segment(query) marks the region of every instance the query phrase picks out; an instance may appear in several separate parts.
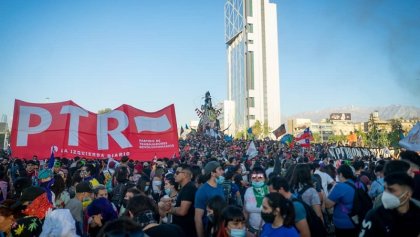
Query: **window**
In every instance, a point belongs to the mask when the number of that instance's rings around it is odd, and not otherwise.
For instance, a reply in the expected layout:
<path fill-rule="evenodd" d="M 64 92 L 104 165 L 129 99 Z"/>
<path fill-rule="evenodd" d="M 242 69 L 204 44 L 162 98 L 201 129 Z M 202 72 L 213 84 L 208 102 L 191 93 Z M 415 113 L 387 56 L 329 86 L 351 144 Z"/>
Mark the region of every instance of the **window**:
<path fill-rule="evenodd" d="M 255 107 L 255 98 L 253 97 L 249 97 L 247 101 L 248 103 L 248 108 L 253 107 Z"/>
<path fill-rule="evenodd" d="M 254 53 L 253 51 L 249 51 L 247 54 L 246 58 L 247 62 L 247 75 L 246 77 L 247 81 L 247 89 L 249 90 L 253 90 L 254 88 Z"/>
<path fill-rule="evenodd" d="M 247 23 L 247 32 L 249 33 L 253 33 L 253 24 L 249 23 L 248 25 Z"/>
<path fill-rule="evenodd" d="M 255 115 L 248 115 L 248 119 L 253 120 L 255 120 Z"/>
<path fill-rule="evenodd" d="M 252 0 L 247 0 L 246 9 L 247 16 L 248 16 L 252 17 L 253 15 L 253 9 Z"/>

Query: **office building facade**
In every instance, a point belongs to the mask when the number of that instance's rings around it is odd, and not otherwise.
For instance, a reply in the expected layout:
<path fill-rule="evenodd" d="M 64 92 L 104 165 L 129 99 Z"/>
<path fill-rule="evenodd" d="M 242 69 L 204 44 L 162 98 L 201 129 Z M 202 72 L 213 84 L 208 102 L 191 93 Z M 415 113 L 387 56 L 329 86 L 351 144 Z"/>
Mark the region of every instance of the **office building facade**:
<path fill-rule="evenodd" d="M 280 126 L 280 93 L 279 72 L 278 49 L 277 22 L 277 10 L 276 5 L 268 0 L 227 0 L 225 4 L 225 41 L 227 48 L 227 78 L 228 100 L 225 104 L 224 109 L 225 113 L 230 114 L 222 122 L 225 128 L 230 125 L 226 133 L 233 134 L 239 131 L 243 131 L 250 127 L 258 120 L 262 123 L 268 124 L 271 131 Z M 230 121 L 225 120 L 229 118 Z"/>

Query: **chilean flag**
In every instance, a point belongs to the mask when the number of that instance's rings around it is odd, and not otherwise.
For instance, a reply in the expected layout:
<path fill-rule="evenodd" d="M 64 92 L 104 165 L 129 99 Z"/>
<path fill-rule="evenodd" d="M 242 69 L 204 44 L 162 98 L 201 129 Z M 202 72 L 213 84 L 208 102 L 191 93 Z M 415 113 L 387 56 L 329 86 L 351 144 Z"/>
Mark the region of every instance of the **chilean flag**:
<path fill-rule="evenodd" d="M 296 135 L 296 136 L 290 146 L 292 147 L 296 144 L 298 144 L 302 146 L 303 147 L 310 147 L 310 141 L 314 140 L 313 139 L 312 133 L 309 128 L 307 128 L 301 133 Z"/>

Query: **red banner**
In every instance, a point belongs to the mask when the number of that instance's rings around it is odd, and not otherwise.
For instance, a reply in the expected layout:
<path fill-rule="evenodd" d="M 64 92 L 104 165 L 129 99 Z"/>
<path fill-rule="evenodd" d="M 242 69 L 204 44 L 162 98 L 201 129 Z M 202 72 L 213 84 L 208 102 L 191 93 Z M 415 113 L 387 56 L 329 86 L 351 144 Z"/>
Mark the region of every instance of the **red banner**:
<path fill-rule="evenodd" d="M 46 158 L 50 156 L 51 146 L 57 146 L 58 150 L 54 155 L 62 157 L 72 158 L 76 156 L 90 158 L 103 158 L 112 157 L 118 159 L 125 155 L 135 160 L 151 160 L 154 156 L 161 157 L 172 157 L 179 153 L 175 108 L 173 104 L 159 111 L 151 113 L 140 110 L 128 105 L 123 105 L 105 114 L 96 114 L 83 109 L 72 101 L 45 104 L 24 102 L 19 100 L 15 100 L 14 112 L 11 136 L 11 142 L 12 156 L 27 159 L 35 155 L 39 157 Z"/>

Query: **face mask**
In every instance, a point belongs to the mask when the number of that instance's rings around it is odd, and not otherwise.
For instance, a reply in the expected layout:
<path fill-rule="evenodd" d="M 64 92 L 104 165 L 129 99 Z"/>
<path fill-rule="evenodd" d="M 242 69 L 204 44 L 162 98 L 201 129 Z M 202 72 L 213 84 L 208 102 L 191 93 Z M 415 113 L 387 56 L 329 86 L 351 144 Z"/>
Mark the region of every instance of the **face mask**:
<path fill-rule="evenodd" d="M 161 186 L 162 182 L 163 181 L 153 181 L 153 186 Z"/>
<path fill-rule="evenodd" d="M 171 192 L 171 189 L 166 189 L 164 190 L 166 195 L 170 196 Z"/>
<path fill-rule="evenodd" d="M 231 229 L 230 232 L 230 236 L 233 237 L 245 237 L 246 235 L 246 229 Z"/>
<path fill-rule="evenodd" d="M 90 202 L 91 200 L 91 198 L 90 197 L 86 197 L 82 199 L 82 202 Z"/>
<path fill-rule="evenodd" d="M 399 198 L 405 194 L 404 192 L 400 197 L 395 196 L 395 195 L 390 193 L 386 191 L 384 191 L 381 199 L 385 209 L 393 209 L 397 208 L 403 204 L 400 200 L 401 199 Z"/>
<path fill-rule="evenodd" d="M 275 219 L 275 215 L 272 212 L 270 213 L 261 212 L 261 218 L 262 218 L 264 222 L 269 223 L 273 223 Z"/>
<path fill-rule="evenodd" d="M 260 188 L 264 186 L 265 182 L 261 181 L 252 181 L 252 186 L 256 188 Z"/>
<path fill-rule="evenodd" d="M 224 176 L 220 176 L 216 178 L 216 183 L 219 184 L 223 184 L 224 180 L 225 180 Z"/>
<path fill-rule="evenodd" d="M 145 186 L 144 188 L 145 192 L 147 192 L 149 188 L 149 186 Z"/>
<path fill-rule="evenodd" d="M 210 215 L 207 215 L 208 220 L 210 223 L 214 223 L 214 215 L 212 214 L 208 214 Z"/>

